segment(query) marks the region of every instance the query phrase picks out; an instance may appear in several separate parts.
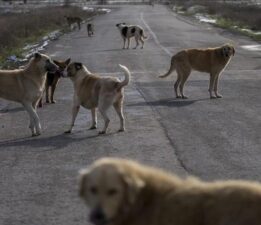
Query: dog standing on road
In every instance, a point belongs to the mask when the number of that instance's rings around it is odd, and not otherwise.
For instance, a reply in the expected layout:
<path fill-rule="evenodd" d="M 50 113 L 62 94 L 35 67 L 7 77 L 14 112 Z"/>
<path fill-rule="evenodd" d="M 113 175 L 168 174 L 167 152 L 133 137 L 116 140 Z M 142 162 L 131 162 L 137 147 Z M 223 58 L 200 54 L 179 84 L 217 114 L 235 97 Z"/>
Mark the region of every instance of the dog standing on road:
<path fill-rule="evenodd" d="M 71 27 L 72 26 L 70 25 L 77 24 L 79 31 L 81 28 L 81 23 L 83 20 L 79 17 L 73 17 L 65 16 L 66 19 L 69 26 Z"/>
<path fill-rule="evenodd" d="M 46 103 L 53 103 L 57 102 L 54 99 L 54 93 L 58 83 L 60 79 L 63 75 L 64 71 L 69 64 L 70 62 L 70 57 L 68 60 L 62 61 L 53 60 L 54 63 L 58 66 L 58 70 L 53 72 L 47 72 L 47 77 L 45 87 L 46 99 Z M 39 102 L 39 107 L 42 107 L 42 97 Z M 49 92 L 51 88 L 51 95 L 49 99 Z"/>
<path fill-rule="evenodd" d="M 104 120 L 104 128 L 98 134 L 105 134 L 107 130 L 110 121 L 107 115 L 107 111 L 112 104 L 120 119 L 120 127 L 119 132 L 124 131 L 125 129 L 125 124 L 122 107 L 123 107 L 123 102 L 124 92 L 123 87 L 129 84 L 130 78 L 130 73 L 126 66 L 119 65 L 122 70 L 123 70 L 125 75 L 125 79 L 121 82 L 118 78 L 110 77 L 101 77 L 97 75 L 90 73 L 86 67 L 80 63 L 71 63 L 67 68 L 67 75 L 72 81 L 74 85 L 74 93 L 71 125 L 69 130 L 64 133 L 71 133 L 77 115 L 79 111 L 80 106 L 91 110 L 92 116 L 92 125 L 90 129 L 96 129 L 97 125 L 97 121 L 96 108 L 98 108 Z"/>
<path fill-rule="evenodd" d="M 135 50 L 138 46 L 139 44 L 139 40 L 142 44 L 141 49 L 143 49 L 144 45 L 144 39 L 147 39 L 147 36 L 145 36 L 144 31 L 142 27 L 137 25 L 126 25 L 126 23 L 120 23 L 116 24 L 116 26 L 119 30 L 123 39 L 123 49 L 125 49 L 125 44 L 127 39 L 128 44 L 127 45 L 127 49 L 129 49 L 131 37 L 135 37 L 136 42 L 136 46 L 134 48 Z"/>
<path fill-rule="evenodd" d="M 209 90 L 210 98 L 223 98 L 218 92 L 218 85 L 219 77 L 222 71 L 223 71 L 230 61 L 232 56 L 236 53 L 234 47 L 230 44 L 224 44 L 223 46 L 214 48 L 198 49 L 189 49 L 181 51 L 172 57 L 169 71 L 165 74 L 158 77 L 164 78 L 168 76 L 175 70 L 177 71 L 177 79 L 174 85 L 174 90 L 177 98 L 184 98 L 182 99 L 188 98 L 183 94 L 183 89 L 184 85 L 188 78 L 192 70 L 195 70 L 201 72 L 205 72 L 210 74 Z M 177 92 L 179 87 L 180 94 Z M 213 90 L 214 92 L 215 95 L 213 95 Z"/>
<path fill-rule="evenodd" d="M 42 95 L 44 89 L 46 78 L 46 72 L 55 72 L 58 68 L 47 55 L 36 53 L 30 61 L 23 69 L 11 70 L 0 70 L 0 97 L 8 100 L 17 102 L 22 104 L 29 115 L 30 119 L 30 123 L 29 127 L 32 132 L 32 136 L 40 135 L 41 131 L 41 126 L 39 118 L 36 111 L 37 105 Z"/>
<path fill-rule="evenodd" d="M 92 23 L 88 23 L 87 26 L 87 32 L 89 37 L 93 35 L 94 35 L 94 27 Z"/>
<path fill-rule="evenodd" d="M 79 195 L 85 202 L 89 208 L 90 215 L 89 218 L 93 225 L 261 225 L 261 183 L 245 181 L 224 181 L 206 182 L 193 178 L 189 178 L 183 179 L 160 170 L 146 166 L 140 164 L 129 160 L 110 158 L 104 158 L 96 161 L 86 169 L 81 171 L 80 176 Z"/>

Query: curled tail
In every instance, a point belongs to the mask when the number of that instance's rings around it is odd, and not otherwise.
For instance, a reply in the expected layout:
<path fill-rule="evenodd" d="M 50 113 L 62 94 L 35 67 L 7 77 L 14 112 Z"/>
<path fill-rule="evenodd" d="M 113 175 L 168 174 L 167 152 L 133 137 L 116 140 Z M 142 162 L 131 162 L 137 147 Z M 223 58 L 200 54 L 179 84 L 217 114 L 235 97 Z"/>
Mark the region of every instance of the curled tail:
<path fill-rule="evenodd" d="M 164 78 L 170 75 L 175 69 L 174 61 L 172 60 L 171 59 L 171 64 L 169 69 L 167 73 L 159 76 L 160 78 Z"/>
<path fill-rule="evenodd" d="M 125 77 L 125 79 L 121 82 L 119 83 L 118 87 L 119 89 L 129 84 L 130 80 L 131 73 L 130 72 L 127 67 L 120 64 L 118 65 L 123 69 Z"/>

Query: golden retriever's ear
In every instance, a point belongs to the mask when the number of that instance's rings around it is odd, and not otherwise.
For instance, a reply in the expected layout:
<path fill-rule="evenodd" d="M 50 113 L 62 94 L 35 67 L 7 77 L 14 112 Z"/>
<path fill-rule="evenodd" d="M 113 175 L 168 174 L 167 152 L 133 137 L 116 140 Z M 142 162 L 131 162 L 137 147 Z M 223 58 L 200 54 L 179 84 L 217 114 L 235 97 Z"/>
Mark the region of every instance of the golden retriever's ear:
<path fill-rule="evenodd" d="M 80 197 L 84 197 L 85 193 L 85 186 L 88 174 L 89 174 L 89 171 L 87 170 L 82 170 L 81 172 L 80 170 L 79 181 L 79 190 L 78 192 Z"/>
<path fill-rule="evenodd" d="M 124 182 L 126 186 L 126 193 L 129 203 L 131 204 L 135 203 L 136 199 L 137 199 L 138 195 L 140 192 L 145 186 L 145 182 L 140 178 L 136 175 L 128 175 L 124 174 L 123 177 Z"/>

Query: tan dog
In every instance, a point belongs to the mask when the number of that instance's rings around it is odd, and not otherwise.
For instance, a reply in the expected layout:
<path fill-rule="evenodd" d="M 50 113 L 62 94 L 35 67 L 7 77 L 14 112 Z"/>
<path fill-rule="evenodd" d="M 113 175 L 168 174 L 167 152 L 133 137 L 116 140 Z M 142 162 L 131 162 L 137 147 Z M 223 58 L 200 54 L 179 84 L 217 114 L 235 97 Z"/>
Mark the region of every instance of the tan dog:
<path fill-rule="evenodd" d="M 220 47 L 203 49 L 189 49 L 181 51 L 172 57 L 169 71 L 165 74 L 158 77 L 164 78 L 168 76 L 175 70 L 177 71 L 177 79 L 174 85 L 174 90 L 177 98 L 188 98 L 183 94 L 183 89 L 184 85 L 188 78 L 192 70 L 209 73 L 210 75 L 209 90 L 210 98 L 223 98 L 218 92 L 218 86 L 219 76 L 229 62 L 231 58 L 235 53 L 235 50 L 233 46 L 229 44 L 226 44 Z M 180 91 L 180 95 L 178 92 L 178 87 Z M 216 96 L 212 95 L 214 90 L 215 95 Z"/>
<path fill-rule="evenodd" d="M 98 133 L 101 134 L 107 133 L 106 132 L 110 121 L 107 115 L 107 110 L 113 105 L 115 110 L 120 118 L 120 127 L 119 131 L 124 131 L 125 129 L 124 118 L 122 108 L 124 94 L 123 89 L 124 86 L 128 85 L 130 78 L 130 73 L 126 66 L 119 65 L 123 70 L 126 78 L 122 81 L 116 78 L 112 77 L 102 77 L 90 73 L 87 68 L 80 63 L 71 63 L 67 69 L 67 76 L 70 77 L 74 85 L 74 96 L 72 114 L 72 120 L 70 129 L 64 133 L 71 133 L 77 115 L 79 111 L 80 106 L 91 110 L 92 116 L 92 125 L 90 129 L 96 129 L 97 125 L 97 121 L 96 108 L 98 108 L 104 120 L 104 126 L 103 130 Z"/>
<path fill-rule="evenodd" d="M 37 104 L 40 99 L 44 89 L 46 77 L 46 73 L 50 71 L 55 71 L 58 69 L 57 67 L 48 56 L 42 54 L 36 53 L 29 63 L 23 69 L 11 70 L 0 70 L 0 97 L 5 99 L 21 103 L 30 116 L 30 123 L 29 127 L 32 132 L 32 136 L 40 135 L 41 131 L 41 127 L 40 123 L 39 118 L 36 111 Z"/>
<path fill-rule="evenodd" d="M 83 21 L 82 18 L 78 17 L 73 17 L 65 16 L 65 17 L 70 28 L 71 28 L 72 23 L 73 24 L 77 24 L 79 31 L 81 28 L 81 22 Z"/>
<path fill-rule="evenodd" d="M 206 182 L 201 181 L 194 178 L 182 179 L 178 177 L 159 170 L 136 163 L 132 161 L 112 158 L 104 158 L 95 162 L 85 170 L 81 171 L 79 194 L 85 201 L 90 210 L 90 221 L 96 225 L 200 225 L 261 225 L 261 183 L 242 181 L 228 181 Z"/>

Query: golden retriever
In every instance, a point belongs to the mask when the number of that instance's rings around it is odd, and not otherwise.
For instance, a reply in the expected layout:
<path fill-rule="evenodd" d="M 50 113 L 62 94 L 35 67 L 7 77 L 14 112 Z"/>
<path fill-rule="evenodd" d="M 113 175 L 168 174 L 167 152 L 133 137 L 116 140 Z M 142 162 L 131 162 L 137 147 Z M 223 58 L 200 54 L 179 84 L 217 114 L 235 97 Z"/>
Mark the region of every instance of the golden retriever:
<path fill-rule="evenodd" d="M 86 203 L 90 210 L 90 221 L 96 225 L 261 225 L 261 184 L 259 183 L 244 181 L 227 181 L 205 182 L 192 178 L 183 179 L 160 170 L 145 166 L 135 162 L 127 160 L 112 158 L 104 158 L 95 162 L 86 169 L 80 172 L 80 182 L 79 195 Z"/>
<path fill-rule="evenodd" d="M 214 48 L 198 49 L 187 49 L 179 52 L 172 57 L 169 71 L 165 74 L 158 77 L 163 78 L 169 76 L 175 69 L 177 72 L 177 79 L 174 85 L 174 89 L 176 98 L 181 98 L 185 99 L 188 97 L 184 95 L 183 90 L 184 85 L 188 78 L 192 70 L 195 70 L 201 72 L 205 72 L 210 74 L 209 90 L 210 98 L 223 98 L 218 92 L 218 86 L 219 76 L 229 62 L 231 58 L 235 53 L 234 47 L 230 44 L 225 44 L 222 46 Z M 179 87 L 180 94 L 177 92 Z M 212 94 L 214 90 L 215 95 Z"/>
<path fill-rule="evenodd" d="M 72 118 L 70 128 L 64 133 L 71 133 L 75 122 L 76 117 L 79 111 L 80 105 L 87 109 L 90 109 L 92 114 L 92 125 L 90 129 L 97 129 L 97 118 L 96 109 L 98 108 L 104 120 L 104 128 L 98 134 L 105 134 L 107 130 L 110 121 L 107 113 L 108 109 L 113 105 L 114 108 L 118 115 L 120 119 L 120 127 L 119 132 L 125 131 L 125 122 L 123 114 L 123 110 L 124 86 L 127 86 L 129 83 L 131 74 L 127 67 L 119 65 L 123 71 L 125 76 L 125 80 L 121 81 L 117 78 L 113 77 L 102 77 L 96 74 L 92 74 L 82 63 L 75 62 L 70 64 L 66 69 L 67 75 L 72 81 L 74 85 L 74 94 L 72 114 Z"/>
<path fill-rule="evenodd" d="M 0 70 L 0 97 L 8 100 L 17 102 L 22 104 L 29 115 L 30 119 L 30 123 L 29 127 L 31 130 L 33 136 L 37 136 L 41 134 L 41 126 L 39 118 L 36 111 L 38 102 L 41 98 L 44 89 L 46 78 L 46 72 L 54 72 L 58 70 L 58 68 L 48 56 L 40 53 L 35 53 L 34 57 L 32 57 L 29 63 L 21 69 L 11 70 Z"/>

